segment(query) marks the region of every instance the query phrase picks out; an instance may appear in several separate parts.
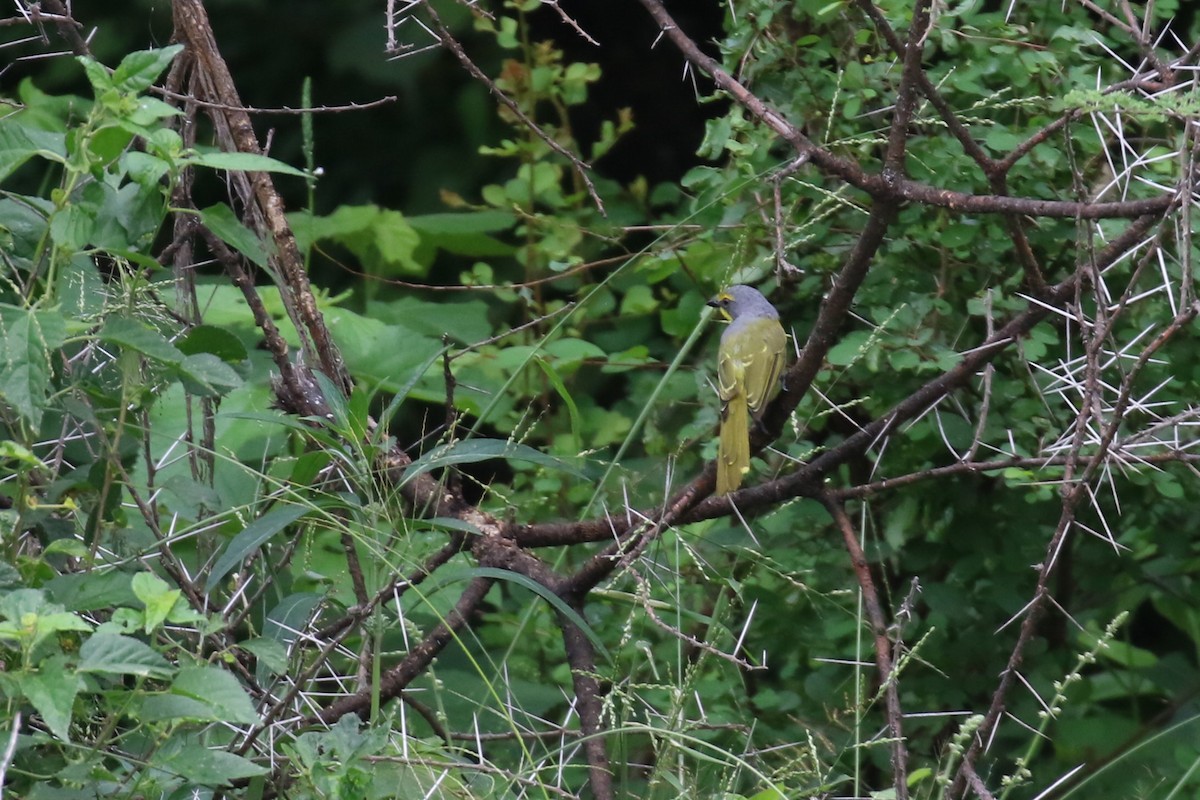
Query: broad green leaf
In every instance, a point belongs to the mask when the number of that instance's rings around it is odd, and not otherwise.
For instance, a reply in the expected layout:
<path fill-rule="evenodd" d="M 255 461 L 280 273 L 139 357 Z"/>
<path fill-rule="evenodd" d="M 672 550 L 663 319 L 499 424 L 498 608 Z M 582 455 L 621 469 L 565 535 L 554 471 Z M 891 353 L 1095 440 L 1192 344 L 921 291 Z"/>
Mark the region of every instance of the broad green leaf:
<path fill-rule="evenodd" d="M 51 237 L 55 244 L 68 251 L 82 250 L 90 241 L 96 224 L 95 210 L 71 203 L 52 215 L 50 222 Z"/>
<path fill-rule="evenodd" d="M 88 56 L 79 56 L 75 59 L 83 66 L 85 74 L 91 85 L 95 96 L 99 99 L 106 95 L 115 96 L 116 88 L 110 73 L 101 63 Z"/>
<path fill-rule="evenodd" d="M 177 366 L 184 360 L 184 356 L 162 333 L 137 319 L 121 316 L 112 316 L 106 322 L 98 335 L 101 340 L 141 354 L 152 360 L 168 365 Z"/>
<path fill-rule="evenodd" d="M 131 588 L 131 579 L 129 574 L 116 569 L 92 569 L 85 572 L 69 573 L 57 576 L 46 584 L 45 588 L 53 599 L 73 611 L 90 611 L 111 606 L 120 606 L 133 604 L 136 600 Z"/>
<path fill-rule="evenodd" d="M 183 45 L 177 44 L 163 48 L 138 51 L 127 54 L 113 73 L 112 82 L 120 90 L 131 93 L 139 93 L 150 87 L 178 53 L 184 49 Z"/>
<path fill-rule="evenodd" d="M 85 142 L 94 164 L 107 165 L 116 160 L 128 146 L 133 137 L 132 133 L 124 128 L 116 125 L 109 125 L 96 130 Z"/>
<path fill-rule="evenodd" d="M 86 640 L 80 649 L 79 671 L 109 674 L 130 675 L 159 679 L 169 677 L 174 671 L 174 667 L 155 650 L 140 640 L 131 637 L 115 634 L 97 633 Z"/>
<path fill-rule="evenodd" d="M 94 214 L 94 223 L 85 242 L 93 247 L 115 253 L 148 249 L 165 216 L 166 210 L 165 200 L 158 188 L 146 188 L 134 182 L 127 182 L 117 188 L 105 183 L 92 183 L 84 190 L 84 199 L 89 214 Z M 157 262 L 150 260 L 151 270 L 161 269 Z"/>
<path fill-rule="evenodd" d="M 349 248 L 368 270 L 381 273 L 397 271 L 412 275 L 424 275 L 428 265 L 417 262 L 414 254 L 420 242 L 419 236 L 400 212 L 373 205 L 341 206 L 328 216 L 313 216 L 301 213 L 291 216 L 298 243 L 303 250 L 320 240 L 332 240 Z"/>
<path fill-rule="evenodd" d="M 380 265 L 408 274 L 423 275 L 427 270 L 427 265 L 419 264 L 413 256 L 420 241 L 416 232 L 410 227 L 401 213 L 384 209 L 372 229 L 373 236 L 371 242 L 377 252 Z"/>
<path fill-rule="evenodd" d="M 170 690 L 171 694 L 193 700 L 207 710 L 207 715 L 203 718 L 235 724 L 255 724 L 260 720 L 244 688 L 231 673 L 218 667 L 208 666 L 190 666 L 181 669 Z"/>
<path fill-rule="evenodd" d="M 60 604 L 49 602 L 42 590 L 22 588 L 0 596 L 0 616 L 4 617 L 0 625 L 0 638 L 20 643 L 27 651 L 31 651 L 48 638 L 63 632 L 76 631 L 91 631 L 91 625 L 76 614 L 66 611 Z"/>
<path fill-rule="evenodd" d="M 51 353 L 60 347 L 66 339 L 67 321 L 55 311 L 32 311 L 6 306 L 0 309 L 0 397 L 31 424 L 36 427 L 40 424 L 48 397 L 53 389 L 50 379 Z"/>
<path fill-rule="evenodd" d="M 420 243 L 418 250 L 417 260 L 423 263 L 430 263 L 434 256 L 432 250 L 437 249 L 463 256 L 481 258 L 511 255 L 516 250 L 513 246 L 488 234 L 509 230 L 516 222 L 515 216 L 508 212 L 491 210 L 466 213 L 439 213 L 406 217 L 407 221 L 419 237 Z"/>
<path fill-rule="evenodd" d="M 288 650 L 280 641 L 264 637 L 238 642 L 238 647 L 254 655 L 258 660 L 258 665 L 265 668 L 271 674 L 279 675 L 285 673 L 288 667 Z"/>
<path fill-rule="evenodd" d="M 153 764 L 157 768 L 176 773 L 190 782 L 204 786 L 227 786 L 233 781 L 264 775 L 270 771 L 267 766 L 261 765 L 233 753 L 205 747 L 198 743 L 165 751 L 158 754 Z"/>
<path fill-rule="evenodd" d="M 212 325 L 197 325 L 190 330 L 175 344 L 184 355 L 193 355 L 201 353 L 209 353 L 232 365 L 240 364 L 250 356 L 246 347 L 239 338 L 224 328 Z"/>
<path fill-rule="evenodd" d="M 213 711 L 210 705 L 190 697 L 165 692 L 146 696 L 135 714 L 141 721 L 149 723 L 172 720 L 214 721 Z"/>
<path fill-rule="evenodd" d="M 65 656 L 56 656 L 40 663 L 36 672 L 15 673 L 14 676 L 22 692 L 34 707 L 55 736 L 64 742 L 70 740 L 69 729 L 73 705 L 81 685 L 80 676 L 68 667 Z"/>
<path fill-rule="evenodd" d="M 257 519 L 235 536 L 230 542 L 216 562 L 206 579 L 206 586 L 209 593 L 226 575 L 264 544 L 286 527 L 313 511 L 313 507 L 295 504 L 278 506 Z"/>
<path fill-rule="evenodd" d="M 463 344 L 471 344 L 488 338 L 495 333 L 490 317 L 492 312 L 489 305 L 479 300 L 465 300 L 442 298 L 435 300 L 426 300 L 416 297 L 406 296 L 387 302 L 372 302 L 366 311 L 370 317 L 383 322 L 402 325 L 406 328 L 439 340 L 444 334 Z"/>
<path fill-rule="evenodd" d="M 642 284 L 631 286 L 622 299 L 620 312 L 622 317 L 642 315 L 653 313 L 658 308 L 658 302 L 649 286 Z"/>
<path fill-rule="evenodd" d="M 56 292 L 59 302 L 59 311 L 68 318 L 76 320 L 91 320 L 96 318 L 105 310 L 106 288 L 91 258 L 84 254 L 77 254 L 59 269 Z"/>
<path fill-rule="evenodd" d="M 235 370 L 217 356 L 210 353 L 199 353 L 186 356 L 177 368 L 177 373 L 189 392 L 202 396 L 222 396 L 242 386 L 243 380 Z"/>
<path fill-rule="evenodd" d="M 32 157 L 37 156 L 61 163 L 65 161 L 65 134 L 43 130 L 23 124 L 24 116 L 18 111 L 0 119 L 0 181 L 4 180 Z"/>
<path fill-rule="evenodd" d="M 178 600 L 183 596 L 181 590 L 172 588 L 164 581 L 153 573 L 143 572 L 133 576 L 131 586 L 136 596 L 145 606 L 144 632 L 148 634 L 159 628 L 165 621 Z"/>
<path fill-rule="evenodd" d="M 326 311 L 326 320 L 347 364 L 357 376 L 390 386 L 401 377 L 407 378 L 417 366 L 426 362 L 442 350 L 441 342 L 429 336 L 424 336 L 402 324 L 389 324 L 343 308 L 331 308 Z"/>
<path fill-rule="evenodd" d="M 158 183 L 170 170 L 170 163 L 155 155 L 137 150 L 133 150 L 123 153 L 121 162 L 129 178 L 140 185 L 147 187 L 155 187 Z"/>
<path fill-rule="evenodd" d="M 264 635 L 288 647 L 298 638 L 299 632 L 305 629 L 314 611 L 323 599 L 321 595 L 309 592 L 302 592 L 286 596 L 269 612 L 264 630 Z"/>

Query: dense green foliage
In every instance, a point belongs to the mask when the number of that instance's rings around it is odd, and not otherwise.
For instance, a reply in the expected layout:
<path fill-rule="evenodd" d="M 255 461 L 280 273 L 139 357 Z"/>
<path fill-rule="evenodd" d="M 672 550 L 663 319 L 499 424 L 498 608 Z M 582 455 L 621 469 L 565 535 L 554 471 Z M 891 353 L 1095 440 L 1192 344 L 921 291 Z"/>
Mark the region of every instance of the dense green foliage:
<path fill-rule="evenodd" d="M 729 4 L 719 62 L 825 154 L 803 157 L 740 98 L 708 126 L 697 165 L 678 183 L 619 182 L 581 167 L 612 152 L 639 120 L 619 111 L 581 142 L 571 122 L 604 72 L 529 32 L 554 14 L 537 0 L 507 0 L 475 15 L 450 2 L 398 31 L 422 47 L 443 22 L 510 103 L 489 103 L 486 123 L 444 143 L 499 178 L 447 173 L 437 211 L 388 206 L 371 191 L 328 199 L 316 154 L 371 160 L 359 140 L 322 139 L 319 113 L 279 118 L 295 162 L 230 148 L 221 127 L 160 86 L 188 57 L 184 46 L 132 45 L 108 67 L 88 55 L 46 63 L 87 83 L 86 94 L 46 93 L 36 75 L 0 97 L 0 628 L 4 787 L 25 798 L 249 796 L 353 797 L 604 796 L 579 718 L 595 712 L 617 796 L 778 798 L 808 796 L 963 797 L 955 776 L 1016 648 L 1003 720 L 972 768 L 997 797 L 1035 797 L 1069 773 L 1052 796 L 1169 797 L 1195 793 L 1200 643 L 1199 542 L 1189 505 L 1200 377 L 1190 342 L 1195 304 L 1190 202 L 1177 204 L 1111 260 L 1106 249 L 1140 214 L 1083 210 L 1090 203 L 1152 201 L 1190 183 L 1197 111 L 1187 63 L 1151 93 L 1124 64 L 1180 58 L 1188 48 L 1139 42 L 1118 19 L 1072 3 L 941 8 L 917 61 L 940 98 L 918 97 L 900 132 L 910 181 L 963 195 L 1054 201 L 1046 206 L 968 208 L 935 198 L 893 195 L 828 166 L 832 158 L 895 184 L 893 113 L 911 84 L 870 7 L 906 39 L 914 4 L 753 1 Z M 719 407 L 712 388 L 715 342 L 704 300 L 734 281 L 769 290 L 799 351 L 818 352 L 817 368 L 748 477 L 744 504 L 690 506 L 583 591 L 565 590 L 610 542 L 664 511 L 713 459 Z M 322 413 L 289 414 L 269 319 L 292 350 L 318 352 L 294 307 L 307 296 L 320 311 L 354 386 L 346 393 L 327 362 L 307 361 Z M 279 265 L 288 254 L 241 180 L 265 172 L 290 200 L 286 223 L 318 287 L 309 297 Z M 904 406 L 1015 318 L 1052 306 L 977 370 L 910 412 Z M 875 216 L 887 213 L 887 230 L 844 315 L 821 327 Z M 869 566 L 857 573 L 834 507 L 849 514 Z M 903 707 L 904 782 L 894 781 L 893 699 Z M 1048 125 L 1051 133 L 991 175 L 964 137 L 996 164 Z M 590 671 L 563 656 L 576 632 L 596 652 Z M 1160 30 L 1179 10 L 1171 2 L 1146 11 L 1145 30 Z M 855 435 L 892 415 L 901 420 L 855 450 Z M 889 642 L 896 669 L 883 681 L 872 651 Z M 305 90 L 297 77 L 267 102 L 289 106 Z M 887 630 L 871 630 L 871 595 L 887 611 Z M 1035 602 L 1041 615 L 1028 638 L 1017 632 Z M 438 505 L 423 480 L 462 501 Z M 807 484 L 787 477 L 828 462 Z M 416 55 L 394 68 L 432 70 Z M 239 10 L 211 3 L 214 22 Z"/>

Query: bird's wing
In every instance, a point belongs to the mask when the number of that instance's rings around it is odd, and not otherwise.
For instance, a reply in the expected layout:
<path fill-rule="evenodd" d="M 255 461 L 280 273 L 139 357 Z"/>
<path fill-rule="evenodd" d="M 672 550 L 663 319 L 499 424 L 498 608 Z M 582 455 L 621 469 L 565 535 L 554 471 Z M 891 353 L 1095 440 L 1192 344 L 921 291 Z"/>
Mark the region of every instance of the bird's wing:
<path fill-rule="evenodd" d="M 747 404 L 752 411 L 758 411 L 775 393 L 783 363 L 786 346 L 786 335 L 777 321 L 769 319 L 748 320 L 729 331 L 722 339 L 719 355 L 719 387 L 721 398 L 726 402 L 733 396 L 740 393 L 745 394 Z"/>
<path fill-rule="evenodd" d="M 745 383 L 747 390 L 747 403 L 752 412 L 758 412 L 776 393 L 783 365 L 786 348 L 786 335 L 779 323 L 774 320 L 762 320 L 754 329 L 754 339 L 756 347 L 752 365 L 748 367 Z"/>
<path fill-rule="evenodd" d="M 740 348 L 728 348 L 723 338 L 718 355 L 718 391 L 721 399 L 725 404 L 736 395 L 743 393 L 745 363 L 740 354 Z"/>

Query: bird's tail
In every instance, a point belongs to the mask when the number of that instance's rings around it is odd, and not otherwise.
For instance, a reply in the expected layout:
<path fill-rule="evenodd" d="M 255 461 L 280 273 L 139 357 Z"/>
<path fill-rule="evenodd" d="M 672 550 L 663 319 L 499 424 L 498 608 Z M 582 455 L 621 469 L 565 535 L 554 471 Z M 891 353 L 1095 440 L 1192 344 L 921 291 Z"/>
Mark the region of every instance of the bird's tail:
<path fill-rule="evenodd" d="M 732 397 L 725 406 L 720 428 L 716 492 L 718 496 L 735 490 L 740 486 L 744 474 L 749 470 L 750 458 L 749 448 L 748 411 L 745 395 L 739 393 Z"/>

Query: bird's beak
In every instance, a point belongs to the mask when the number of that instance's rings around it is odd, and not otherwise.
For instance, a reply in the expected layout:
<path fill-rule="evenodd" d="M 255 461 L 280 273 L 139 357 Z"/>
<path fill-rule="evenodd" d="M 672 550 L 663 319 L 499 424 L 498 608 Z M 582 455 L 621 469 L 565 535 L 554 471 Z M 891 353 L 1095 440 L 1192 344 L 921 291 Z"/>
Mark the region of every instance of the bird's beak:
<path fill-rule="evenodd" d="M 720 308 L 720 303 L 718 298 L 714 297 L 706 302 L 707 306 L 715 308 Z"/>

